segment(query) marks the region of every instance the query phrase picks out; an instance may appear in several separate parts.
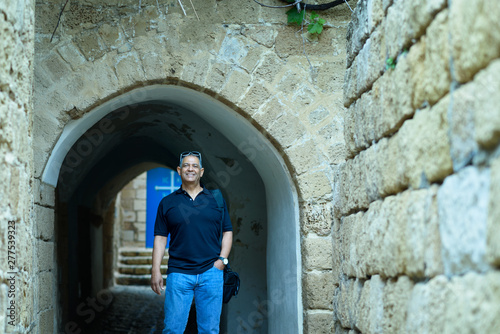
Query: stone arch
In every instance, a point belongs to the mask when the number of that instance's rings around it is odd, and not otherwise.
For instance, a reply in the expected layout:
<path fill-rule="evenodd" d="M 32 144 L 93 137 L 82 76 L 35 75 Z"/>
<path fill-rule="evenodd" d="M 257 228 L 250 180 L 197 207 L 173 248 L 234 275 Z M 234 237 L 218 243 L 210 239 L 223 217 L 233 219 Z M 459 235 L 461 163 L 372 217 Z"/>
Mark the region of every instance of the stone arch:
<path fill-rule="evenodd" d="M 55 186 L 64 172 L 64 162 L 69 160 L 72 152 L 84 159 L 87 151 L 92 150 L 92 143 L 89 130 L 101 130 L 104 134 L 111 123 L 107 123 L 106 116 L 114 113 L 115 119 L 120 117 L 119 112 L 128 112 L 133 115 L 136 110 L 130 109 L 150 104 L 160 104 L 164 107 L 175 106 L 191 112 L 219 132 L 228 142 L 225 146 L 232 145 L 237 149 L 241 157 L 253 166 L 263 182 L 267 209 L 266 277 L 267 285 L 267 295 L 262 299 L 249 300 L 247 310 L 237 321 L 250 326 L 262 317 L 267 319 L 269 332 L 283 331 L 283 326 L 288 326 L 287 332 L 301 333 L 302 329 L 301 262 L 298 199 L 296 188 L 282 154 L 247 120 L 226 105 L 204 93 L 178 85 L 161 85 L 157 84 L 136 88 L 108 100 L 65 126 L 52 151 L 42 174 L 42 182 Z M 224 188 L 224 179 L 236 179 L 240 177 L 237 170 L 223 167 L 220 163 L 208 160 L 209 166 L 214 168 L 213 181 Z M 166 149 L 163 162 L 160 156 L 152 158 L 148 161 L 174 165 L 176 157 Z M 92 197 L 98 189 L 87 189 L 85 193 Z M 77 180 L 75 184 L 83 184 L 85 179 Z M 83 138 L 88 141 L 84 146 Z M 92 139 L 98 141 L 98 136 Z M 239 192 L 246 192 L 243 188 Z M 60 183 L 58 187 L 63 190 Z"/>

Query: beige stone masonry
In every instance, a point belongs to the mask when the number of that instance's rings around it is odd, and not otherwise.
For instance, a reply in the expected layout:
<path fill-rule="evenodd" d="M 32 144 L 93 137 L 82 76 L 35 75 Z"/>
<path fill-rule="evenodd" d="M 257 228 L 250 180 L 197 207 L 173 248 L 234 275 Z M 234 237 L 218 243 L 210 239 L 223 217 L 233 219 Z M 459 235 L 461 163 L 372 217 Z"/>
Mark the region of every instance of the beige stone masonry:
<path fill-rule="evenodd" d="M 332 243 L 330 237 L 322 237 L 308 236 L 302 240 L 303 260 L 304 266 L 306 270 L 332 270 Z"/>
<path fill-rule="evenodd" d="M 500 29 L 500 23 L 498 19 L 500 12 L 500 4 L 498 1 L 478 0 L 471 1 L 463 0 L 458 0 L 451 3 L 450 14 L 451 48 L 452 56 L 454 63 L 454 76 L 459 82 L 464 83 L 472 79 L 475 74 L 481 69 L 486 67 L 493 60 L 500 57 L 500 37 L 497 33 Z"/>
<path fill-rule="evenodd" d="M 434 278 L 427 282 L 415 284 L 405 276 L 385 281 L 376 276 L 363 283 L 356 280 L 349 280 L 342 283 L 336 290 L 334 301 L 334 319 L 336 326 L 340 326 L 345 329 L 359 328 L 363 333 L 494 333 L 500 324 L 497 314 L 500 308 L 500 274 L 497 270 L 483 275 L 471 272 L 463 276 L 459 276 L 449 279 L 441 275 Z"/>
<path fill-rule="evenodd" d="M 333 313 L 330 311 L 316 310 L 314 311 L 308 311 L 305 313 L 304 320 L 305 325 L 304 327 L 305 332 L 310 333 L 325 334 L 329 334 L 333 332 Z"/>
<path fill-rule="evenodd" d="M 448 130 L 447 114 L 448 99 L 443 99 L 436 106 L 422 110 L 415 115 L 414 119 L 405 122 L 398 133 L 389 139 L 384 139 L 362 152 L 352 160 L 348 160 L 345 167 L 341 178 L 340 193 L 341 197 L 336 205 L 343 214 L 366 208 L 370 202 L 402 190 L 410 186 L 414 188 L 423 187 L 430 183 L 441 181 L 452 172 L 452 164 L 447 134 Z"/>
<path fill-rule="evenodd" d="M 428 190 L 408 191 L 372 203 L 366 213 L 359 213 L 343 218 L 339 230 L 334 237 L 334 246 L 333 257 L 338 259 L 334 261 L 334 265 L 341 265 L 341 273 L 351 277 L 364 278 L 368 276 L 377 274 L 387 277 L 394 277 L 400 275 L 407 275 L 413 277 L 425 277 L 434 276 L 443 272 L 441 260 L 441 249 L 438 226 L 437 213 L 437 186 Z"/>
<path fill-rule="evenodd" d="M 400 276 L 398 277 L 387 280 L 384 290 L 383 301 L 382 333 L 393 334 L 405 333 L 406 322 L 407 316 L 408 316 L 407 307 L 413 289 L 414 283 L 406 276 Z"/>
<path fill-rule="evenodd" d="M 332 304 L 334 291 L 333 278 L 331 271 L 316 271 L 303 274 L 303 284 L 304 288 L 303 297 L 304 309 L 313 309 L 332 310 L 333 308 Z"/>
<path fill-rule="evenodd" d="M 496 158 L 491 165 L 491 175 L 490 192 L 488 208 L 487 235 L 487 251 L 486 255 L 489 263 L 498 267 L 500 266 L 500 207 L 498 204 L 498 200 L 500 197 L 500 158 Z"/>

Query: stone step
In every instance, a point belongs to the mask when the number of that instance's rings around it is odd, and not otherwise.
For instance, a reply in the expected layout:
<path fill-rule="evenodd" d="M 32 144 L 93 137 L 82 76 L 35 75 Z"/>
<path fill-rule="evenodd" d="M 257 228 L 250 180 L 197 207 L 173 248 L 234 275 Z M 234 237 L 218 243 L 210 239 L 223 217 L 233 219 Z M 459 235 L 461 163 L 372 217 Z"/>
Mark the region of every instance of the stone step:
<path fill-rule="evenodd" d="M 133 275 L 119 274 L 115 274 L 115 280 L 117 285 L 137 285 L 150 286 L 150 283 L 151 275 Z M 164 286 L 166 283 L 164 278 L 164 280 Z"/>
<path fill-rule="evenodd" d="M 151 274 L 151 265 L 120 265 L 118 268 L 118 272 L 121 274 L 136 275 L 144 275 Z M 160 270 L 162 274 L 166 274 L 167 269 L 167 265 L 162 265 L 160 269 Z"/>
<path fill-rule="evenodd" d="M 137 256 L 135 257 L 121 257 L 119 258 L 119 262 L 120 264 L 133 265 L 152 265 L 152 258 L 150 255 L 149 257 L 143 256 Z M 162 264 L 166 265 L 168 262 L 168 258 L 164 257 L 162 261 Z"/>
<path fill-rule="evenodd" d="M 130 257 L 141 256 L 152 256 L 152 249 L 121 249 L 119 252 L 120 256 Z"/>

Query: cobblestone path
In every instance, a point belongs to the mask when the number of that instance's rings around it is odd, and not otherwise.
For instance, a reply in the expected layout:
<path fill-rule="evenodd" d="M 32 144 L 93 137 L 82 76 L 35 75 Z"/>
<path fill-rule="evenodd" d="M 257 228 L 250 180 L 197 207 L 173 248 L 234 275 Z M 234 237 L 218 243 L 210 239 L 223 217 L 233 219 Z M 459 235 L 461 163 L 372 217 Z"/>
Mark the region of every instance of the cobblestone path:
<path fill-rule="evenodd" d="M 93 321 L 81 332 L 88 334 L 109 334 L 113 333 L 134 334 L 160 334 L 163 327 L 163 307 L 164 295 L 158 296 L 152 291 L 150 287 L 136 286 L 116 286 L 109 289 L 113 296 L 112 302 L 106 309 L 99 313 Z"/>
<path fill-rule="evenodd" d="M 163 327 L 163 321 L 164 315 L 163 311 L 164 293 L 160 296 L 154 293 L 150 287 L 140 286 L 115 286 L 110 289 L 113 299 L 109 306 L 98 314 L 94 320 L 86 328 L 82 330 L 82 334 L 161 334 Z M 197 334 L 195 316 L 189 320 L 185 334 Z"/>

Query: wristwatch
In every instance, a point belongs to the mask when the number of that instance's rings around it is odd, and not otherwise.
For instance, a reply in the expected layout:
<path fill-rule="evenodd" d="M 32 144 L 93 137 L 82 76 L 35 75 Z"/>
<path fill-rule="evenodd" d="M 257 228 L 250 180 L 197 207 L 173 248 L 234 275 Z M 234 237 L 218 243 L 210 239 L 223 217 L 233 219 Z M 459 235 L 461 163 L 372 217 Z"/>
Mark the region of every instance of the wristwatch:
<path fill-rule="evenodd" d="M 228 259 L 223 257 L 219 257 L 219 259 L 224 263 L 222 264 L 227 265 L 229 261 L 228 260 Z"/>

